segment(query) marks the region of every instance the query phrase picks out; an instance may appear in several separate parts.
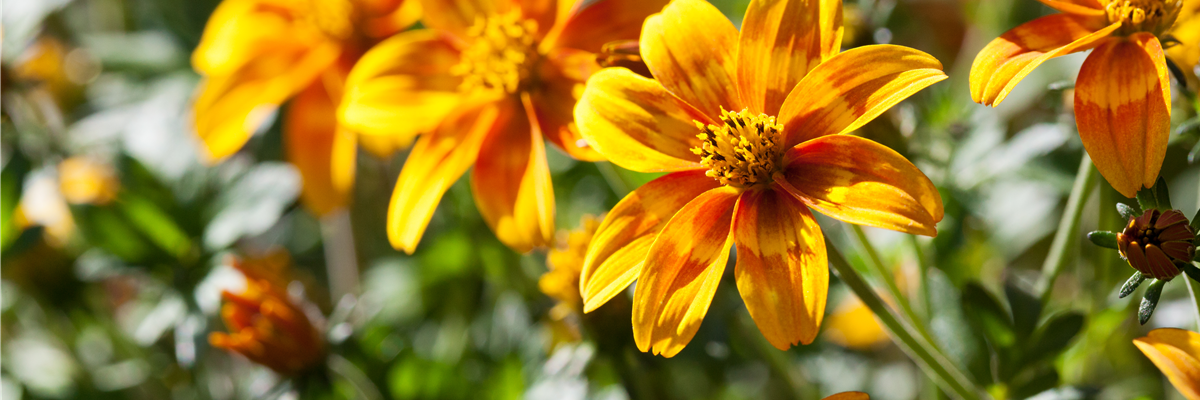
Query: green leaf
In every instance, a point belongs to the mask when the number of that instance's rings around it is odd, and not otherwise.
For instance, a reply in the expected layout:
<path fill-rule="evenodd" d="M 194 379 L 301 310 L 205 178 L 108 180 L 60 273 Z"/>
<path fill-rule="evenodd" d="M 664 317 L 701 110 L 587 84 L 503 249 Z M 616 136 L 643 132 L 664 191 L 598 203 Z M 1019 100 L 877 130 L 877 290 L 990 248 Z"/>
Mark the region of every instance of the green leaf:
<path fill-rule="evenodd" d="M 1012 312 L 1014 330 L 1018 337 L 1018 341 L 1023 341 L 1032 335 L 1041 316 L 1042 306 L 1040 300 L 1009 282 L 1005 286 L 1004 290 Z"/>
<path fill-rule="evenodd" d="M 192 250 L 192 244 L 188 236 L 174 221 L 171 216 L 161 210 L 158 206 L 144 198 L 130 193 L 124 193 L 118 200 L 118 206 L 133 226 L 146 236 L 148 240 L 176 258 L 182 258 Z"/>
<path fill-rule="evenodd" d="M 1135 218 L 1143 213 L 1142 212 L 1133 207 L 1123 203 L 1117 203 L 1116 207 L 1119 213 L 1125 221 L 1127 223 L 1131 219 Z"/>
<path fill-rule="evenodd" d="M 10 244 L 14 242 L 21 233 L 20 229 L 16 225 L 13 217 L 22 195 L 22 187 L 30 168 L 29 161 L 18 152 L 14 152 L 0 173 L 0 249 L 7 250 Z"/>
<path fill-rule="evenodd" d="M 1140 325 L 1144 325 L 1149 320 L 1158 303 L 1163 287 L 1167 281 L 1155 279 L 1148 288 L 1139 307 L 1138 313 Z"/>
<path fill-rule="evenodd" d="M 964 309 L 971 320 L 977 324 L 993 347 L 997 349 L 1009 349 L 1015 344 L 1017 335 L 1010 316 L 1000 303 L 987 290 L 977 283 L 973 282 L 965 286 L 963 292 L 963 299 Z"/>
<path fill-rule="evenodd" d="M 986 349 L 987 345 L 981 332 L 975 330 L 964 311 L 962 298 L 958 290 L 940 269 L 929 269 L 927 278 L 930 309 L 930 332 L 939 348 L 943 349 L 949 358 L 955 363 L 966 367 L 968 371 L 977 382 L 990 383 L 993 378 L 990 368 L 990 360 Z"/>
<path fill-rule="evenodd" d="M 1145 276 L 1139 271 L 1135 271 L 1133 275 L 1123 284 L 1119 292 L 1119 298 L 1123 298 L 1129 295 L 1145 280 Z"/>
<path fill-rule="evenodd" d="M 1027 364 L 1056 356 L 1067 348 L 1071 341 L 1083 329 L 1085 318 L 1082 314 L 1075 312 L 1065 312 L 1053 316 L 1040 326 L 1032 344 L 1025 353 L 1028 357 L 1023 364 Z"/>
<path fill-rule="evenodd" d="M 1088 239 L 1095 245 L 1111 249 L 1118 249 L 1117 238 L 1116 233 L 1109 231 L 1094 231 L 1087 234 Z"/>
<path fill-rule="evenodd" d="M 1194 263 L 1180 263 L 1181 269 L 1191 279 L 1195 281 L 1200 282 L 1200 268 L 1197 268 Z"/>
<path fill-rule="evenodd" d="M 1023 399 L 1030 398 L 1040 393 L 1058 386 L 1059 380 L 1059 375 L 1055 369 L 1050 367 L 1045 367 L 1034 370 L 1031 370 L 1027 373 L 1021 374 L 1010 386 L 1009 399 Z"/>

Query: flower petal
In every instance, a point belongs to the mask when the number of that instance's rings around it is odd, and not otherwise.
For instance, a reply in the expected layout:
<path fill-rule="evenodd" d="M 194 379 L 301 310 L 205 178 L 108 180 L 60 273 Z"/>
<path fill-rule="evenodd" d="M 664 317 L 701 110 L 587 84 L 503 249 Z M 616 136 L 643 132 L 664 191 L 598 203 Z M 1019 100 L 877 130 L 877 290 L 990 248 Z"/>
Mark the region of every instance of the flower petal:
<path fill-rule="evenodd" d="M 653 80 L 642 77 L 625 68 L 607 68 L 593 75 L 574 111 L 575 121 L 583 138 L 597 151 L 611 161 L 625 168 L 642 172 L 673 171 L 700 168 L 699 158 L 689 150 L 700 145 L 694 120 L 709 121 L 706 117 L 682 102 Z"/>
<path fill-rule="evenodd" d="M 1132 341 L 1163 373 L 1177 390 L 1190 400 L 1200 400 L 1200 334 L 1176 328 L 1159 328 L 1151 331 L 1147 336 Z"/>
<path fill-rule="evenodd" d="M 421 6 L 423 14 L 422 23 L 432 29 L 448 33 L 461 40 L 468 37 L 467 32 L 475 24 L 478 19 L 502 13 L 508 11 L 513 4 L 511 0 L 421 0 Z"/>
<path fill-rule="evenodd" d="M 587 78 L 600 68 L 594 54 L 572 49 L 557 49 L 548 54 L 542 64 L 542 73 L 538 75 L 542 84 L 529 92 L 532 99 L 537 120 L 546 138 L 568 154 L 577 159 L 587 161 L 600 161 L 605 159 L 583 139 L 574 121 L 574 109 Z"/>
<path fill-rule="evenodd" d="M 662 10 L 669 0 L 602 0 L 590 2 L 576 2 L 577 6 L 582 8 L 574 10 L 553 42 L 554 47 L 567 47 L 597 53 L 605 43 L 622 40 L 638 40 L 645 18 Z"/>
<path fill-rule="evenodd" d="M 387 228 L 389 241 L 394 248 L 403 250 L 409 254 L 414 252 L 443 194 L 475 162 L 485 138 L 506 127 L 504 122 L 520 115 L 513 103 L 471 102 L 449 116 L 443 124 L 430 134 L 421 137 L 414 146 L 400 174 L 390 202 Z"/>
<path fill-rule="evenodd" d="M 738 96 L 734 78 L 736 65 L 732 49 L 736 47 L 738 31 L 713 5 L 701 0 L 674 0 L 661 13 L 653 15 L 646 19 L 640 36 L 641 56 L 656 80 L 679 98 L 713 118 L 719 117 L 722 106 L 728 110 L 739 110 L 743 108 Z"/>
<path fill-rule="evenodd" d="M 1188 81 L 1187 86 L 1193 90 L 1200 86 L 1200 77 L 1196 73 L 1196 68 L 1200 62 L 1200 2 L 1185 2 L 1169 35 L 1175 38 L 1179 43 L 1166 49 L 1168 55 L 1184 73 Z"/>
<path fill-rule="evenodd" d="M 292 2 L 276 0 L 232 0 L 221 2 L 213 12 L 206 25 L 201 40 L 192 56 L 192 64 L 199 73 L 207 75 L 229 75 L 236 72 L 248 63 L 265 56 L 294 53 L 322 42 L 319 33 L 303 24 L 296 24 L 303 11 Z"/>
<path fill-rule="evenodd" d="M 521 253 L 527 252 L 536 247 L 548 244 L 553 239 L 555 207 L 553 189 L 541 131 L 535 121 L 531 121 L 532 106 L 528 96 L 523 96 L 522 103 L 514 106 L 524 112 L 516 112 L 507 119 L 499 122 L 495 132 L 486 138 L 472 174 L 471 185 L 476 204 L 485 220 L 501 242 Z"/>
<path fill-rule="evenodd" d="M 696 170 L 672 173 L 654 180 L 636 189 L 614 206 L 596 232 L 589 246 L 580 279 L 581 294 L 584 300 L 584 312 L 590 312 L 598 308 L 625 289 L 641 272 L 643 263 L 654 240 L 665 224 L 685 205 L 700 194 L 719 186 L 717 181 L 705 175 L 704 171 Z"/>
<path fill-rule="evenodd" d="M 1076 16 L 1068 14 L 1055 14 L 1036 19 L 1012 29 L 991 42 L 978 54 L 972 65 L 970 76 L 971 97 L 976 103 L 996 107 L 1024 77 L 1046 60 L 1075 52 L 1087 50 L 1097 45 L 1119 27 L 1119 22 L 1105 27 L 1093 18 Z"/>
<path fill-rule="evenodd" d="M 204 144 L 209 161 L 219 161 L 238 151 L 286 99 L 306 87 L 322 72 L 335 62 L 340 51 L 336 44 L 328 43 L 312 49 L 288 55 L 288 57 L 268 57 L 248 63 L 232 75 L 214 76 L 207 77 L 200 87 L 198 95 L 193 106 L 196 131 Z"/>
<path fill-rule="evenodd" d="M 780 107 L 797 82 L 821 62 L 839 53 L 842 37 L 842 5 L 840 0 L 812 0 L 798 1 L 776 0 L 755 0 L 750 3 L 743 20 L 738 46 L 737 79 L 740 96 L 752 113 L 765 113 L 769 115 L 778 115 Z"/>
<path fill-rule="evenodd" d="M 452 75 L 449 70 L 459 62 L 459 52 L 448 42 L 431 30 L 415 30 L 395 35 L 372 48 L 357 62 L 347 78 L 344 95 L 339 110 L 340 121 L 347 129 L 364 135 L 387 135 L 398 136 L 397 141 L 410 142 L 417 134 L 430 132 L 453 110 L 461 106 L 462 98 L 457 90 L 462 80 Z"/>
<path fill-rule="evenodd" d="M 667 222 L 651 247 L 636 286 L 632 319 L 635 342 L 641 351 L 671 357 L 678 353 L 694 336 L 711 303 L 729 256 L 729 248 L 733 238 L 730 234 L 731 221 L 738 196 L 737 190 L 730 187 L 718 187 L 696 197 Z"/>
<path fill-rule="evenodd" d="M 1102 17 L 1106 15 L 1104 7 L 1099 1 L 1093 0 L 1038 0 L 1042 3 L 1061 12 L 1085 16 Z"/>
<path fill-rule="evenodd" d="M 1080 70 L 1075 93 L 1075 110 L 1077 126 L 1085 148 L 1102 176 L 1121 194 L 1132 198 L 1141 187 L 1152 187 L 1157 178 L 1165 155 L 1170 129 L 1170 85 L 1163 52 L 1158 40 L 1150 33 L 1138 33 L 1127 39 L 1113 40 L 1097 48 L 1086 60 Z"/>
<path fill-rule="evenodd" d="M 335 103 L 325 89 L 323 82 L 318 81 L 299 94 L 289 107 L 283 124 L 284 142 L 288 161 L 296 166 L 303 180 L 301 197 L 305 205 L 318 216 L 323 216 L 346 205 L 354 182 L 357 150 L 355 136 L 337 126 Z"/>
<path fill-rule="evenodd" d="M 845 222 L 929 236 L 936 236 L 936 225 L 943 217 L 943 208 L 940 195 L 932 183 L 924 174 L 901 155 L 883 145 L 860 137 L 845 135 L 832 135 L 810 140 L 792 149 L 785 156 L 786 169 L 782 178 L 777 178 L 776 182 L 795 195 L 804 203 L 831 217 Z"/>
<path fill-rule="evenodd" d="M 823 317 L 828 289 L 828 261 L 822 232 L 806 206 L 790 194 L 774 190 L 747 190 L 739 199 L 733 222 L 733 234 L 737 251 L 737 262 L 735 272 L 738 289 L 752 318 L 770 344 L 781 350 L 786 350 L 797 343 L 810 344 L 817 334 Z"/>
<path fill-rule="evenodd" d="M 820 64 L 799 82 L 785 100 L 780 113 L 780 119 L 785 125 L 786 143 L 788 147 L 816 137 L 853 131 L 870 121 L 891 107 L 922 89 L 947 78 L 939 61 L 926 53 L 902 46 L 888 45 L 872 45 L 852 49 L 839 54 Z"/>
<path fill-rule="evenodd" d="M 869 400 L 869 395 L 863 392 L 856 392 L 843 392 L 832 395 L 825 398 L 822 400 Z"/>

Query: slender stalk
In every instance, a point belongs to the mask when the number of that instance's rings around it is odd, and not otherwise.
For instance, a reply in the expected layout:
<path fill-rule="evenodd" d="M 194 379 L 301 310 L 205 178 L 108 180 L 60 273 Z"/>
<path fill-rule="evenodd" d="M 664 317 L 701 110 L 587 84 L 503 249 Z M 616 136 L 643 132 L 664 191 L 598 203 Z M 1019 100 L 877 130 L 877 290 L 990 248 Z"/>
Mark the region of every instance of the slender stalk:
<path fill-rule="evenodd" d="M 925 258 L 924 252 L 920 243 L 915 235 L 907 235 L 910 244 L 914 252 L 918 267 L 918 274 L 919 283 L 917 295 L 921 311 L 926 319 L 925 322 L 932 318 L 932 310 L 931 300 L 929 294 L 929 280 L 928 276 L 929 266 Z"/>
<path fill-rule="evenodd" d="M 1197 321 L 1197 328 L 1200 328 L 1200 295 L 1200 284 L 1186 276 L 1180 276 L 1186 283 L 1190 297 L 1193 303 L 1195 313 L 1194 315 Z"/>
<path fill-rule="evenodd" d="M 901 291 L 892 275 L 884 266 L 882 259 L 874 247 L 870 242 L 861 226 L 853 224 L 849 224 L 860 246 L 864 249 L 868 256 L 868 260 L 867 264 L 871 271 L 880 280 L 884 282 L 888 295 L 894 299 L 907 319 L 909 323 L 918 329 L 919 333 L 928 340 L 932 341 L 931 337 L 920 322 L 921 321 L 913 310 L 907 298 L 906 293 Z"/>
<path fill-rule="evenodd" d="M 1072 258 L 1067 253 L 1072 244 L 1079 241 L 1079 228 L 1083 206 L 1091 192 L 1091 188 L 1096 181 L 1094 170 L 1089 156 L 1085 153 L 1080 163 L 1074 184 L 1047 257 L 1044 262 L 1042 275 L 1036 286 L 1036 291 L 1043 304 L 1047 303 L 1051 294 L 1054 282 L 1064 267 Z"/>
<path fill-rule="evenodd" d="M 827 242 L 827 249 L 832 266 L 840 278 L 877 317 L 896 343 L 901 347 L 927 375 L 934 379 L 944 390 L 963 400 L 977 400 L 988 399 L 987 395 L 976 387 L 964 373 L 913 327 L 903 322 L 887 304 L 881 299 L 854 269 L 833 244 Z"/>
<path fill-rule="evenodd" d="M 604 161 L 594 163 L 594 164 L 602 176 L 609 185 L 612 190 L 620 197 L 623 197 L 632 191 L 631 185 L 622 178 L 619 172 L 611 162 Z"/>
<path fill-rule="evenodd" d="M 351 223 L 349 213 L 345 210 L 338 210 L 320 219 L 320 223 L 328 272 L 331 298 L 335 303 L 348 294 L 355 292 L 359 282 L 359 273 Z"/>

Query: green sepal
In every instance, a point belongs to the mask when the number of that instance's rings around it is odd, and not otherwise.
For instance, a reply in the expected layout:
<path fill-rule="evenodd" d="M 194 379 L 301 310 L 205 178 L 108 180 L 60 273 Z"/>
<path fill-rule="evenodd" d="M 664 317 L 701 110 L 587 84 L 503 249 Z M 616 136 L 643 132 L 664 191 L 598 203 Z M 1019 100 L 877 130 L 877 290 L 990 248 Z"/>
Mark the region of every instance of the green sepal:
<path fill-rule="evenodd" d="M 1171 204 L 1168 186 L 1164 178 L 1159 176 L 1153 188 L 1155 192 L 1155 196 L 1159 209 L 1163 211 L 1172 210 L 1173 208 Z"/>
<path fill-rule="evenodd" d="M 1124 219 L 1126 223 L 1131 219 L 1135 218 L 1141 214 L 1142 212 L 1133 207 L 1123 203 L 1117 203 L 1116 206 L 1118 212 Z"/>
<path fill-rule="evenodd" d="M 1155 279 L 1146 290 L 1138 311 L 1139 322 L 1142 326 L 1149 320 L 1157 305 L 1163 288 L 1167 281 Z"/>
<path fill-rule="evenodd" d="M 1133 275 L 1123 284 L 1119 292 L 1119 298 L 1124 298 L 1131 294 L 1145 279 L 1144 275 L 1139 271 L 1135 271 Z"/>
<path fill-rule="evenodd" d="M 1155 193 L 1154 188 L 1142 188 L 1137 192 L 1136 197 L 1139 206 L 1143 211 L 1155 209 L 1158 209 L 1158 204 Z"/>
<path fill-rule="evenodd" d="M 1094 244 L 1098 246 L 1113 249 L 1118 249 L 1117 236 L 1116 232 L 1106 231 L 1094 231 L 1087 234 L 1088 239 Z"/>

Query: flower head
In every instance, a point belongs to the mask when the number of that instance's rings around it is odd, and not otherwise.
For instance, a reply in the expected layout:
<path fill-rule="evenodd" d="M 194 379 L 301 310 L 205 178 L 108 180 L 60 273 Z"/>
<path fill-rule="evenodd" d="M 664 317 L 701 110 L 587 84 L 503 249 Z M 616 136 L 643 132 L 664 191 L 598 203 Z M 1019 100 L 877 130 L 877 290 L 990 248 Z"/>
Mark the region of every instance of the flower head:
<path fill-rule="evenodd" d="M 104 205 L 114 200 L 120 187 L 120 183 L 117 173 L 111 165 L 92 158 L 78 156 L 65 159 L 58 166 L 60 190 L 65 200 L 73 204 L 89 204 Z"/>
<path fill-rule="evenodd" d="M 473 166 L 471 181 L 475 201 L 486 222 L 501 241 L 521 253 L 551 243 L 554 232 L 555 201 L 546 154 L 546 140 L 577 159 L 597 161 L 601 157 L 580 138 L 571 112 L 583 83 L 599 67 L 596 55 L 607 42 L 635 39 L 646 16 L 661 8 L 668 0 L 605 0 L 585 2 L 513 2 L 493 0 L 423 1 L 424 23 L 428 28 L 396 35 L 366 53 L 350 74 L 340 110 L 341 123 L 353 131 L 369 135 L 396 134 L 413 137 L 421 133 L 397 181 L 388 212 L 388 237 L 394 248 L 414 252 L 444 192 Z"/>
<path fill-rule="evenodd" d="M 597 230 L 583 267 L 581 284 L 585 312 L 596 309 L 637 279 L 633 316 L 634 337 L 640 349 L 673 357 L 695 334 L 721 279 L 732 245 L 737 247 L 736 283 L 754 321 L 771 344 L 780 349 L 814 340 L 824 313 L 829 274 L 824 239 L 809 207 L 843 221 L 932 236 L 943 214 L 940 196 L 929 180 L 901 155 L 868 139 L 846 135 L 914 93 L 945 78 L 938 61 L 925 53 L 895 45 L 868 46 L 840 53 L 841 2 L 751 1 L 740 32 L 710 4 L 699 0 L 677 0 L 646 20 L 639 42 L 641 59 L 653 76 L 653 81 L 624 68 L 608 68 L 593 75 L 574 113 L 582 135 L 599 153 L 619 165 L 639 172 L 671 172 L 635 190 L 615 206 Z"/>
<path fill-rule="evenodd" d="M 204 78 L 194 103 L 195 127 L 210 161 L 220 161 L 236 153 L 285 101 L 293 100 L 283 117 L 284 146 L 288 160 L 297 167 L 303 178 L 302 201 L 315 214 L 324 215 L 344 206 L 353 185 L 357 137 L 337 123 L 336 112 L 348 71 L 368 47 L 414 23 L 420 11 L 415 0 L 298 0 L 223 0 L 209 19 L 199 45 L 192 56 L 192 65 Z M 393 142 L 408 144 L 412 138 L 389 136 L 363 141 L 364 147 L 377 154 L 390 152 L 397 147 Z"/>
<path fill-rule="evenodd" d="M 277 253 L 264 259 L 234 260 L 233 265 L 245 275 L 245 289 L 239 293 L 223 292 L 225 303 L 220 311 L 229 333 L 215 332 L 208 339 L 213 346 L 238 353 L 255 362 L 268 367 L 281 374 L 294 375 L 309 369 L 320 363 L 325 353 L 324 336 L 311 321 L 298 301 L 291 298 L 286 291 L 287 280 L 280 274 L 287 264 L 286 253 Z"/>
<path fill-rule="evenodd" d="M 1132 342 L 1163 372 L 1171 383 L 1186 398 L 1190 400 L 1200 400 L 1200 334 L 1186 330 L 1171 328 L 1154 329 L 1145 337 L 1136 339 Z"/>
<path fill-rule="evenodd" d="M 1146 210 L 1141 216 L 1131 218 L 1125 229 L 1117 235 L 1118 249 L 1122 257 L 1126 258 L 1131 266 L 1146 276 L 1162 280 L 1169 280 L 1183 272 L 1176 264 L 1190 262 L 1196 251 L 1193 241 L 1196 235 L 1183 213 L 1178 210 L 1170 210 L 1163 212 L 1156 209 Z"/>
<path fill-rule="evenodd" d="M 1114 188 L 1127 197 L 1133 197 L 1140 188 L 1152 186 L 1157 178 L 1166 150 L 1170 124 L 1170 81 L 1162 40 L 1177 32 L 1183 35 L 1194 35 L 1196 30 L 1188 28 L 1195 17 L 1183 11 L 1183 0 L 1039 0 L 1047 5 L 1062 12 L 1037 19 L 1012 29 L 990 43 L 979 53 L 972 66 L 970 84 L 972 98 L 977 102 L 991 107 L 1000 104 L 1020 81 L 1040 64 L 1054 57 L 1094 49 L 1082 66 L 1077 80 L 1074 100 L 1076 122 L 1084 146 L 1099 171 Z"/>

